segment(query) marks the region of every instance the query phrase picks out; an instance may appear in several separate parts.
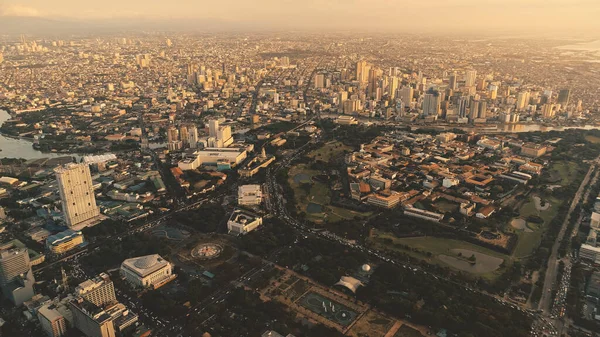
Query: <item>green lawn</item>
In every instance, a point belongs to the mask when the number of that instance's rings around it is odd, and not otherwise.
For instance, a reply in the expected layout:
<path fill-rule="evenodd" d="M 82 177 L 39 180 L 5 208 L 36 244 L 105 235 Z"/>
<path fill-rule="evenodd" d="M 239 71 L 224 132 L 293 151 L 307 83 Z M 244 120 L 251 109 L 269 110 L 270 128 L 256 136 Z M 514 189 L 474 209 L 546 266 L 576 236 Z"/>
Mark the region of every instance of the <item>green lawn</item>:
<path fill-rule="evenodd" d="M 515 230 L 508 224 L 507 229 L 514 232 L 518 235 L 518 243 L 512 255 L 517 258 L 522 258 L 530 255 L 535 248 L 538 247 L 541 242 L 541 238 L 547 227 L 547 226 L 557 214 L 557 211 L 562 201 L 552 197 L 548 198 L 543 198 L 544 201 L 551 204 L 550 209 L 539 211 L 537 210 L 532 196 L 530 196 L 528 201 L 522 206 L 519 212 L 521 218 L 525 219 L 531 215 L 539 216 L 544 220 L 544 224 L 539 224 L 528 222 L 526 226 L 534 232 L 529 232 L 522 230 Z"/>
<path fill-rule="evenodd" d="M 557 183 L 564 186 L 568 185 L 574 181 L 577 177 L 578 168 L 578 164 L 574 162 L 562 161 L 559 161 L 552 163 L 549 169 L 550 174 L 552 178 L 561 178 Z"/>
<path fill-rule="evenodd" d="M 319 148 L 307 154 L 308 157 L 327 162 L 333 157 L 338 155 L 346 151 L 353 151 L 352 147 L 344 145 L 343 143 L 336 141 L 330 142 Z"/>
<path fill-rule="evenodd" d="M 398 238 L 394 235 L 390 233 L 373 230 L 370 238 L 366 241 L 371 245 L 380 249 L 385 248 L 406 253 L 416 258 L 421 259 L 431 264 L 435 264 L 445 266 L 449 266 L 435 257 L 439 254 L 448 254 L 451 249 L 465 249 L 503 259 L 505 263 L 511 260 L 508 256 L 467 242 L 451 239 L 432 237 Z M 491 279 L 500 275 L 504 268 L 500 268 L 494 272 L 479 275 Z M 416 249 L 423 252 L 416 252 L 412 250 L 407 250 L 395 245 L 397 244 L 406 245 L 412 249 Z M 427 256 L 425 252 L 431 252 L 431 257 Z M 391 240 L 392 244 L 388 243 L 386 239 Z"/>
<path fill-rule="evenodd" d="M 371 212 L 364 213 L 330 205 L 331 201 L 331 192 L 326 184 L 311 180 L 310 193 L 306 189 L 302 187 L 302 183 L 297 183 L 294 178 L 299 174 L 305 174 L 311 177 L 319 174 L 320 172 L 309 169 L 306 164 L 299 164 L 290 169 L 288 175 L 289 175 L 288 182 L 293 189 L 296 206 L 298 212 L 305 212 L 308 220 L 315 222 L 336 222 L 344 220 L 352 219 L 357 216 L 362 217 L 367 217 L 371 215 Z M 307 207 L 309 203 L 320 204 L 323 208 L 323 212 L 319 213 L 307 213 Z"/>

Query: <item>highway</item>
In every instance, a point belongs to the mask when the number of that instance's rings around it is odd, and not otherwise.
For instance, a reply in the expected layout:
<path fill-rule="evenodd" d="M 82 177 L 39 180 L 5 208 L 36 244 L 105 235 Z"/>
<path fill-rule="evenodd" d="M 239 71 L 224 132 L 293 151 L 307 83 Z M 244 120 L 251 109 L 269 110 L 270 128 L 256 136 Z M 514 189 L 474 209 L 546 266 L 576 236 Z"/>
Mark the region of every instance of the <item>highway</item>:
<path fill-rule="evenodd" d="M 560 244 L 563 239 L 571 217 L 571 214 L 580 201 L 593 173 L 596 168 L 595 164 L 592 164 L 575 195 L 572 201 L 567 214 L 563 222 L 562 226 L 553 246 L 550 257 L 548 261 L 544 282 L 544 288 L 542 292 L 542 296 L 539 303 L 538 308 L 548 315 L 550 314 L 550 308 L 552 297 L 552 290 L 555 285 L 557 275 L 558 259 L 558 251 Z M 597 158 L 595 162 L 599 160 Z"/>

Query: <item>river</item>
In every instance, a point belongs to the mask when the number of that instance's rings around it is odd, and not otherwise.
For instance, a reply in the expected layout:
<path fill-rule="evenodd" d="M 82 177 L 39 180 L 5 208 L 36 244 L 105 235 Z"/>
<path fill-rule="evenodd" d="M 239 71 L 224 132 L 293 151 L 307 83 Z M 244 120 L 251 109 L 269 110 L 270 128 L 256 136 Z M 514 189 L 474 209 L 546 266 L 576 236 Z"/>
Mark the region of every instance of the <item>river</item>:
<path fill-rule="evenodd" d="M 0 158 L 18 158 L 29 159 L 48 158 L 69 156 L 69 154 L 46 153 L 36 150 L 32 147 L 32 142 L 28 140 L 8 137 L 0 134 L 0 149 L 2 150 L 0 153 Z M 4 110 L 0 110 L 0 125 L 12 118 L 10 114 Z"/>

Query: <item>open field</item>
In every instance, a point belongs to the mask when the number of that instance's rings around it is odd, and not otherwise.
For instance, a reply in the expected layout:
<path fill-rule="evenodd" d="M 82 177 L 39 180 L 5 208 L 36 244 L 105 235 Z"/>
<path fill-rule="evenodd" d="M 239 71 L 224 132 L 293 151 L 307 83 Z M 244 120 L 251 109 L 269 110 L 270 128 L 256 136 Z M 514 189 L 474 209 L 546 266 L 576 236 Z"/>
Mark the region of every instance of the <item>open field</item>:
<path fill-rule="evenodd" d="M 337 141 L 333 141 L 335 142 L 330 142 L 319 148 L 307 154 L 307 156 L 313 159 L 319 160 L 327 162 L 332 158 L 343 153 L 346 151 L 352 151 L 353 148 L 342 143 Z"/>
<path fill-rule="evenodd" d="M 551 164 L 550 169 L 549 167 L 550 182 L 559 184 L 563 186 L 569 185 L 571 183 L 577 178 L 578 164 L 574 162 L 563 161 L 559 161 Z"/>
<path fill-rule="evenodd" d="M 591 143 L 598 144 L 600 143 L 600 137 L 598 137 L 590 135 L 586 135 L 585 138 L 585 139 Z"/>
<path fill-rule="evenodd" d="M 352 327 L 346 335 L 360 337 L 361 336 L 384 337 L 397 321 L 386 317 L 374 311 L 370 310 L 357 321 Z"/>
<path fill-rule="evenodd" d="M 327 185 L 311 178 L 320 174 L 320 171 L 312 170 L 305 164 L 299 164 L 290 168 L 288 173 L 289 177 L 288 182 L 294 191 L 294 196 L 298 212 L 305 212 L 307 220 L 317 223 L 330 222 L 337 222 L 343 220 L 352 219 L 357 216 L 362 217 L 370 216 L 371 212 L 363 213 L 331 205 L 331 191 Z"/>
<path fill-rule="evenodd" d="M 520 215 L 518 219 L 520 219 L 518 228 L 510 225 L 506 229 L 518 234 L 518 242 L 513 254 L 514 257 L 519 258 L 525 257 L 531 254 L 534 249 L 539 246 L 542 236 L 548 225 L 557 214 L 558 209 L 562 201 L 552 197 L 543 200 L 545 204 L 544 207 L 534 199 L 538 196 L 532 195 L 527 202 L 523 204 L 519 211 Z M 525 221 L 530 216 L 539 216 L 543 221 L 542 225 Z"/>
<path fill-rule="evenodd" d="M 380 249 L 385 248 L 400 251 L 408 254 L 432 264 L 436 264 L 451 267 L 457 270 L 465 271 L 488 278 L 493 278 L 499 275 L 502 270 L 501 264 L 508 261 L 509 257 L 500 253 L 469 243 L 457 240 L 433 237 L 397 238 L 392 234 L 373 230 L 371 236 L 368 240 L 368 243 Z M 472 265 L 468 260 L 471 255 L 475 255 L 476 259 Z M 419 252 L 408 250 L 401 246 L 407 246 Z M 458 253 L 462 253 L 460 257 Z"/>

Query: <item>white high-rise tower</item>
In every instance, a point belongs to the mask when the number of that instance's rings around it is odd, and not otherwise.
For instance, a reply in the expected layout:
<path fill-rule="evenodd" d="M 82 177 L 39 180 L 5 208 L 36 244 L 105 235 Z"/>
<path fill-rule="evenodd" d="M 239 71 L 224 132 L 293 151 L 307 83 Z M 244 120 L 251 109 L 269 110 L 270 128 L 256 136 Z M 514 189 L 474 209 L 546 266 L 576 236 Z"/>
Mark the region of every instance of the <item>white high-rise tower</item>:
<path fill-rule="evenodd" d="M 55 171 L 60 193 L 65 221 L 68 227 L 72 227 L 91 219 L 99 216 L 100 211 L 96 204 L 90 170 L 88 164 L 79 164 L 71 163 L 64 166 L 56 168 Z"/>

